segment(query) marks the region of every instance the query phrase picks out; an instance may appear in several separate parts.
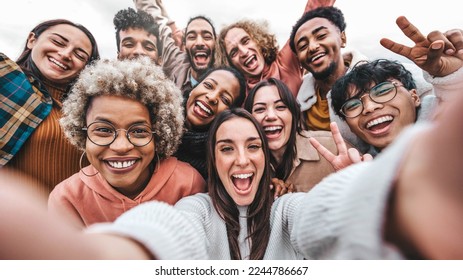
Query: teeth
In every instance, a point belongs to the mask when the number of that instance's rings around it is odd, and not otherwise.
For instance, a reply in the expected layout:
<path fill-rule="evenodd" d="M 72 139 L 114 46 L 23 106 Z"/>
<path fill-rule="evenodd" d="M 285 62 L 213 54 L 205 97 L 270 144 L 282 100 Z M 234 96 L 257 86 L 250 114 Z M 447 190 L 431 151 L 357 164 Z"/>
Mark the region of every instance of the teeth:
<path fill-rule="evenodd" d="M 255 55 L 250 56 L 245 62 L 244 65 L 247 66 L 248 66 L 248 65 L 255 57 Z"/>
<path fill-rule="evenodd" d="M 267 131 L 272 131 L 281 130 L 282 128 L 282 126 L 267 126 L 269 127 L 265 127 L 264 130 Z"/>
<path fill-rule="evenodd" d="M 207 53 L 205 52 L 199 52 L 195 53 L 196 58 L 198 56 L 202 56 L 207 57 Z"/>
<path fill-rule="evenodd" d="M 381 117 L 377 119 L 371 120 L 373 121 L 368 122 L 366 127 L 369 128 L 376 125 L 389 121 L 392 121 L 393 119 L 393 117 L 391 116 L 385 116 Z"/>
<path fill-rule="evenodd" d="M 204 105 L 200 102 L 195 103 L 203 110 L 210 115 L 212 115 L 212 111 L 209 109 Z"/>
<path fill-rule="evenodd" d="M 322 53 L 317 55 L 313 57 L 312 56 L 311 62 L 312 62 L 317 59 L 325 55 L 326 54 Z"/>
<path fill-rule="evenodd" d="M 135 160 L 130 160 L 132 161 L 108 161 L 108 163 L 111 167 L 120 169 L 122 168 L 126 168 L 132 166 L 135 162 Z"/>
<path fill-rule="evenodd" d="M 53 58 L 50 58 L 51 63 L 52 62 L 64 70 L 65 70 L 69 69 L 63 64 Z"/>
<path fill-rule="evenodd" d="M 240 179 L 244 179 L 248 178 L 252 176 L 252 173 L 247 173 L 249 174 L 239 174 L 231 175 L 235 178 Z"/>

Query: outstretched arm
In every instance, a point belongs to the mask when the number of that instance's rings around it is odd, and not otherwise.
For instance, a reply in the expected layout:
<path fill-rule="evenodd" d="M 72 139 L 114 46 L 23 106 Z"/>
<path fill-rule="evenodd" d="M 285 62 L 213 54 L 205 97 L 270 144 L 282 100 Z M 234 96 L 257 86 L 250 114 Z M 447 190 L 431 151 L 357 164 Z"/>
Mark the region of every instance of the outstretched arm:
<path fill-rule="evenodd" d="M 462 105 L 463 107 L 463 95 L 459 95 L 449 106 L 431 128 L 415 138 L 402 163 L 391 201 L 386 236 L 390 241 L 396 243 L 402 250 L 421 257 L 433 259 L 463 259 L 463 242 L 461 238 L 463 231 L 463 184 L 463 174 L 461 170 L 463 163 L 463 127 L 460 121 L 463 117 Z"/>
<path fill-rule="evenodd" d="M 146 12 L 150 14 L 154 18 L 156 22 L 160 27 L 161 30 L 164 25 L 169 27 L 172 30 L 170 35 L 174 41 L 176 46 L 180 47 L 180 50 L 184 51 L 183 37 L 184 35 L 183 30 L 176 27 L 175 21 L 170 18 L 166 9 L 162 1 L 163 0 L 133 0 L 135 6 L 137 10 L 141 10 Z"/>
<path fill-rule="evenodd" d="M 333 6 L 335 2 L 335 0 L 308 0 L 305 8 L 304 13 L 311 10 L 321 7 L 328 6 Z"/>
<path fill-rule="evenodd" d="M 354 163 L 357 163 L 363 161 L 367 161 L 372 160 L 372 155 L 368 154 L 361 155 L 357 149 L 353 148 L 348 148 L 340 132 L 336 123 L 332 122 L 330 125 L 331 131 L 338 150 L 338 155 L 334 154 L 322 145 L 314 138 L 310 138 L 309 141 L 326 160 L 331 163 L 336 172 Z"/>
<path fill-rule="evenodd" d="M 86 234 L 57 217 L 49 215 L 46 208 L 46 199 L 27 185 L 19 185 L 15 175 L 3 169 L 0 172 L 0 197 L 2 201 L 0 205 L 0 219 L 2 223 L 0 230 L 0 259 L 147 259 L 151 257 L 139 244 L 129 238 L 119 237 L 115 235 L 91 234 Z"/>
<path fill-rule="evenodd" d="M 404 34 L 416 44 L 411 47 L 406 46 L 386 38 L 379 40 L 382 46 L 397 54 L 401 55 L 409 59 L 421 68 L 433 76 L 442 77 L 451 74 L 463 66 L 463 30 L 459 29 L 454 29 L 444 33 L 437 31 L 430 32 L 426 38 L 417 27 L 410 23 L 406 17 L 401 16 L 395 21 Z"/>

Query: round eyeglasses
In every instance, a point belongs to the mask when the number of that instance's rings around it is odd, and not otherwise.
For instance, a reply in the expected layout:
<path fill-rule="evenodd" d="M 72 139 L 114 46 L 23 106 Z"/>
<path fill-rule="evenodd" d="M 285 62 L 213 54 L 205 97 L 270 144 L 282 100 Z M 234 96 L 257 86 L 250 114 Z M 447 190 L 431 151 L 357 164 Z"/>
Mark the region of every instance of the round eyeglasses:
<path fill-rule="evenodd" d="M 364 106 L 362 99 L 367 94 L 372 101 L 380 104 L 385 103 L 395 98 L 397 94 L 397 86 L 402 86 L 394 82 L 387 81 L 382 83 L 378 84 L 371 88 L 368 92 L 364 92 L 360 93 L 360 97 L 354 97 L 347 100 L 341 107 L 340 112 L 343 115 L 347 118 L 354 118 L 358 116 L 363 112 Z"/>
<path fill-rule="evenodd" d="M 125 131 L 125 134 L 129 142 L 135 146 L 140 147 L 145 146 L 151 142 L 153 138 L 154 133 L 151 128 L 147 125 L 141 124 L 135 124 L 131 126 L 127 129 L 116 129 L 111 123 L 101 121 L 97 121 L 90 124 L 86 127 L 81 128 L 84 131 L 86 131 L 88 139 L 93 143 L 99 146 L 107 146 L 112 144 L 118 136 L 119 131 Z"/>

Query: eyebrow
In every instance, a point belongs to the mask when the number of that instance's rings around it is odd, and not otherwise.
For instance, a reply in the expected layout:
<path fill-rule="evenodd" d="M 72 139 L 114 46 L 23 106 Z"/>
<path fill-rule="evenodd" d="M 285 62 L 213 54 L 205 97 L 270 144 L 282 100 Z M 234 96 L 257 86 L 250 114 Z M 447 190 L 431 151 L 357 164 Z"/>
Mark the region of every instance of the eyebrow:
<path fill-rule="evenodd" d="M 268 103 L 264 102 L 257 102 L 253 104 L 253 106 L 258 105 L 265 105 Z M 282 99 L 277 99 L 279 100 L 276 100 L 272 103 L 275 104 L 280 102 L 284 103 Z"/>
<path fill-rule="evenodd" d="M 209 80 L 213 81 L 214 83 L 214 84 L 218 85 L 218 82 L 214 79 L 210 77 L 208 77 L 204 79 L 204 81 Z"/>
<path fill-rule="evenodd" d="M 216 141 L 216 145 L 220 143 L 233 143 L 233 140 L 231 139 L 221 139 Z M 256 140 L 260 140 L 260 137 L 250 137 L 246 139 L 246 142 L 251 142 Z"/>
<path fill-rule="evenodd" d="M 69 43 L 69 40 L 65 37 L 64 37 L 61 35 L 57 33 L 50 33 L 59 37 L 63 40 Z M 89 57 L 90 57 L 90 53 L 89 55 L 84 49 L 80 48 L 75 48 L 78 50 L 83 52 Z"/>
<path fill-rule="evenodd" d="M 324 29 L 329 29 L 325 26 L 321 26 L 317 28 L 312 31 L 311 34 L 314 35 L 320 31 Z M 296 43 L 297 46 L 301 41 L 306 40 L 306 36 L 304 36 L 300 38 Z"/>
<path fill-rule="evenodd" d="M 113 122 L 108 119 L 104 117 L 98 117 L 98 116 L 91 122 L 100 121 L 101 121 L 109 123 L 113 125 L 116 125 Z M 141 124 L 150 126 L 149 122 L 148 122 L 145 120 L 138 120 L 140 121 L 135 121 L 129 124 L 129 126 L 135 125 L 139 125 Z"/>
<path fill-rule="evenodd" d="M 131 36 L 126 36 L 128 37 L 124 37 L 121 41 L 122 44 L 122 42 L 131 41 L 136 41 L 136 39 L 135 38 Z M 153 40 L 149 39 L 144 39 L 140 42 L 145 43 L 149 43 L 155 46 L 156 46 L 156 44 Z"/>

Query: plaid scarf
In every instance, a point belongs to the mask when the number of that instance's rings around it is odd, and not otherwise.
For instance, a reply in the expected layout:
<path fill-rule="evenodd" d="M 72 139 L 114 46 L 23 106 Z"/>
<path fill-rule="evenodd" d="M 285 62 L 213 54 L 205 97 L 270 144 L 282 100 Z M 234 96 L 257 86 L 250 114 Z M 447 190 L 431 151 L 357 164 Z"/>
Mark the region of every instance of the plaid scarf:
<path fill-rule="evenodd" d="M 0 113 L 0 167 L 6 165 L 20 149 L 39 124 L 48 116 L 51 111 L 53 102 L 51 97 L 47 91 L 42 87 L 32 77 L 28 78 L 17 64 L 0 52 L 0 98 L 1 102 Z"/>

